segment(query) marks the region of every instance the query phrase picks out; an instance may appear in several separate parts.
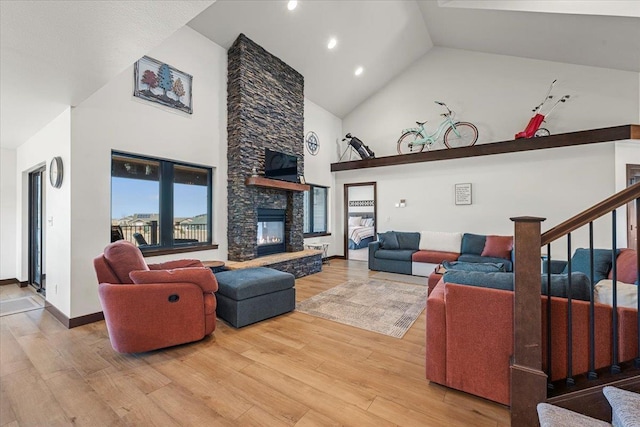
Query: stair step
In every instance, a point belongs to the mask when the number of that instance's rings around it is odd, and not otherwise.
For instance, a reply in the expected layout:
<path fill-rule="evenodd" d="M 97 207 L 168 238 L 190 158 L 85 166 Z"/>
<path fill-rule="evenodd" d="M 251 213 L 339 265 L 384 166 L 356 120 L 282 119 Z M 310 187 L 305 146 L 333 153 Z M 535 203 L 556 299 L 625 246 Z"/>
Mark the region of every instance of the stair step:
<path fill-rule="evenodd" d="M 614 427 L 640 427 L 640 394 L 610 386 L 603 387 L 603 392 L 612 407 L 612 423 Z"/>
<path fill-rule="evenodd" d="M 545 403 L 540 403 L 537 407 L 538 414 L 541 427 L 612 427 L 609 423 L 586 416 L 561 407 Z"/>

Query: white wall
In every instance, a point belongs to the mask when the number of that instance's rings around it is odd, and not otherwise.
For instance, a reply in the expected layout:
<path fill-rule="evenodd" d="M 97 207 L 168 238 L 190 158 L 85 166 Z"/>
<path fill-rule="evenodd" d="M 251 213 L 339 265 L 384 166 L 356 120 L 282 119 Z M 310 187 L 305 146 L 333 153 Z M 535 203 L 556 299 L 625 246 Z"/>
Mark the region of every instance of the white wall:
<path fill-rule="evenodd" d="M 72 304 L 70 318 L 100 311 L 95 273 L 91 262 L 110 242 L 111 151 L 116 150 L 214 167 L 213 208 L 213 241 L 220 245 L 218 249 L 146 259 L 151 263 L 165 260 L 189 257 L 204 260 L 227 260 L 226 127 L 226 92 L 227 58 L 225 50 L 188 27 L 184 27 L 147 54 L 193 76 L 193 114 L 187 114 L 133 97 L 133 65 L 72 111 L 72 151 L 73 169 L 71 221 L 73 225 L 72 234 Z"/>
<path fill-rule="evenodd" d="M 513 140 L 515 133 L 524 129 L 531 116 L 531 109 L 540 103 L 553 79 L 559 79 L 552 93 L 557 96 L 571 94 L 569 101 L 557 107 L 545 125 L 554 134 L 634 123 L 638 120 L 640 84 L 637 73 L 444 48 L 434 48 L 381 90 L 359 106 L 343 120 L 344 131 L 356 135 L 374 150 L 377 157 L 396 154 L 396 142 L 403 128 L 415 126 L 415 121 L 428 120 L 427 130 L 435 130 L 441 119 L 442 107 L 434 104 L 434 100 L 444 101 L 456 112 L 458 119 L 476 124 L 479 130 L 479 143 Z"/>
<path fill-rule="evenodd" d="M 18 278 L 17 265 L 18 257 L 16 251 L 16 222 L 17 218 L 16 193 L 16 150 L 2 148 L 0 151 L 0 280 Z"/>
<path fill-rule="evenodd" d="M 626 169 L 628 164 L 640 165 L 640 141 L 621 141 L 615 143 L 615 184 L 616 192 L 620 191 L 628 186 Z M 626 247 L 627 243 L 627 223 L 626 219 L 627 213 L 626 205 L 618 209 L 616 214 L 617 220 L 617 239 L 618 247 Z"/>
<path fill-rule="evenodd" d="M 336 186 L 340 187 L 345 183 L 369 181 L 377 181 L 378 231 L 394 230 L 407 231 L 431 230 L 438 231 L 456 231 L 486 234 L 513 235 L 513 223 L 508 218 L 518 216 L 538 216 L 548 218 L 542 225 L 543 232 L 614 193 L 615 147 L 611 142 L 579 147 L 571 147 L 424 163 L 340 172 L 336 173 Z M 454 205 L 454 187 L 455 183 L 471 183 L 473 205 Z M 605 247 L 610 245 L 610 222 L 606 219 L 596 223 L 596 246 Z M 574 236 L 574 248 L 586 244 L 582 232 Z M 395 203 L 401 198 L 406 199 L 406 208 L 396 208 Z M 553 249 L 564 255 L 561 244 Z M 338 214 L 342 215 L 342 205 Z"/>
<path fill-rule="evenodd" d="M 304 130 L 305 136 L 310 131 L 314 131 L 319 138 L 320 146 L 317 155 L 311 155 L 305 146 L 304 152 L 305 176 L 307 183 L 329 187 L 328 196 L 328 231 L 332 234 L 329 236 L 317 237 L 305 239 L 305 243 L 329 243 L 328 255 L 334 255 L 340 252 L 342 244 L 342 235 L 335 232 L 337 223 L 341 223 L 341 217 L 336 217 L 334 213 L 336 200 L 342 205 L 342 188 L 335 187 L 335 179 L 330 170 L 330 164 L 337 161 L 339 146 L 335 141 L 342 136 L 342 120 L 305 98 L 304 103 Z"/>
<path fill-rule="evenodd" d="M 45 194 L 44 209 L 45 213 L 44 232 L 46 236 L 44 247 L 44 265 L 46 265 L 46 284 L 47 290 L 46 299 L 66 315 L 70 314 L 71 277 L 70 273 L 71 259 L 71 187 L 73 172 L 70 167 L 72 160 L 70 150 L 71 132 L 70 125 L 71 113 L 69 108 L 65 111 L 16 150 L 16 204 L 17 208 L 15 249 L 19 257 L 17 263 L 17 278 L 22 281 L 28 281 L 28 173 L 46 164 Z M 63 177 L 62 186 L 57 189 L 50 185 L 48 177 L 49 163 L 54 156 L 61 156 L 63 163 Z"/>
<path fill-rule="evenodd" d="M 359 137 L 376 152 L 377 157 L 396 154 L 396 142 L 403 128 L 410 127 L 417 120 L 430 120 L 430 131 L 440 120 L 441 107 L 434 104 L 434 100 L 444 101 L 458 113 L 458 119 L 474 122 L 479 128 L 479 144 L 509 140 L 528 123 L 531 110 L 544 96 L 551 80 L 559 79 L 552 93 L 558 96 L 571 94 L 570 100 L 556 109 L 545 125 L 553 134 L 634 123 L 640 115 L 640 82 L 636 73 L 443 48 L 434 48 L 380 91 L 359 106 L 343 120 L 343 130 Z M 629 155 L 611 143 L 405 165 L 342 172 L 336 173 L 336 184 L 369 181 L 378 181 L 378 230 L 422 230 L 455 231 L 513 235 L 513 224 L 508 218 L 523 215 L 547 217 L 542 226 L 545 231 L 616 192 L 616 175 L 621 157 Z M 455 183 L 471 183 L 473 188 L 473 205 L 456 206 L 452 195 Z M 596 245 L 610 247 L 610 218 L 596 221 Z M 574 234 L 573 247 L 584 242 L 585 233 Z M 400 198 L 407 199 L 407 208 L 394 208 Z M 637 154 L 638 144 L 631 143 L 627 148 Z M 342 202 L 336 199 L 340 216 Z M 553 252 L 561 251 L 562 243 Z"/>

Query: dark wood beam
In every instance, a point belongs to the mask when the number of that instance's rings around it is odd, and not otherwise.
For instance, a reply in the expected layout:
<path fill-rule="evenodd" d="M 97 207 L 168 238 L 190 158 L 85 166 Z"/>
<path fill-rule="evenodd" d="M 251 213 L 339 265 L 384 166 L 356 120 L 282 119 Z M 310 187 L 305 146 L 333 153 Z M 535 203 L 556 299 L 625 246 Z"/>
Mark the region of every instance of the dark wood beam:
<path fill-rule="evenodd" d="M 420 153 L 388 156 L 371 159 L 334 163 L 330 165 L 333 172 L 380 167 L 415 163 L 464 158 L 536 150 L 565 147 L 588 144 L 633 139 L 640 139 L 640 125 L 623 125 L 614 127 L 566 133 L 536 138 L 514 140 L 480 144 L 474 146 L 451 149 L 444 149 Z"/>

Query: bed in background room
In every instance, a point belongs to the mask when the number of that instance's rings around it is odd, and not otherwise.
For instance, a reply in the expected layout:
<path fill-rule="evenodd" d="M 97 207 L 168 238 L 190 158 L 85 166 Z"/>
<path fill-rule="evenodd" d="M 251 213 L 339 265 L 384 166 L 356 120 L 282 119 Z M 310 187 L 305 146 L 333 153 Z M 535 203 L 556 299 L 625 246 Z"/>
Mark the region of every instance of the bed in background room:
<path fill-rule="evenodd" d="M 375 240 L 375 225 L 374 214 L 371 212 L 349 212 L 348 237 L 348 250 L 355 250 L 367 247 L 369 243 Z"/>

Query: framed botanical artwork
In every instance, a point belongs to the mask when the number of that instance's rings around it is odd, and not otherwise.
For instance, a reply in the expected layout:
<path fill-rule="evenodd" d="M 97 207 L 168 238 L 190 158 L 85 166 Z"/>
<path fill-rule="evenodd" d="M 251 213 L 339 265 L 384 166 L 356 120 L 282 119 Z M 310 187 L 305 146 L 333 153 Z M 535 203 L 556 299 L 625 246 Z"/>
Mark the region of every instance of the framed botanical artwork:
<path fill-rule="evenodd" d="M 134 72 L 135 85 L 134 86 L 134 96 L 170 107 L 187 113 L 192 114 L 192 76 L 177 69 L 150 57 L 145 56 L 135 63 Z"/>

